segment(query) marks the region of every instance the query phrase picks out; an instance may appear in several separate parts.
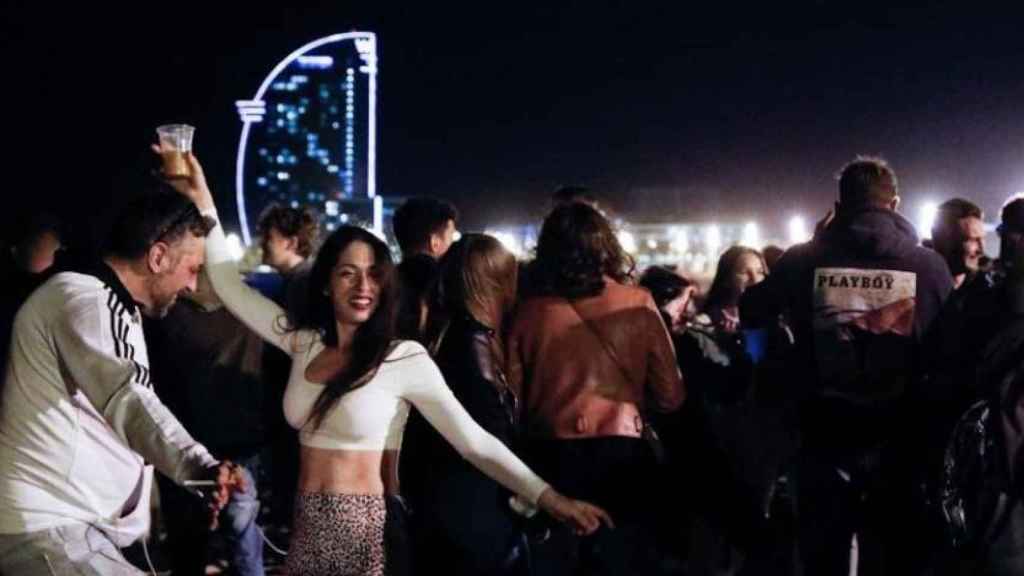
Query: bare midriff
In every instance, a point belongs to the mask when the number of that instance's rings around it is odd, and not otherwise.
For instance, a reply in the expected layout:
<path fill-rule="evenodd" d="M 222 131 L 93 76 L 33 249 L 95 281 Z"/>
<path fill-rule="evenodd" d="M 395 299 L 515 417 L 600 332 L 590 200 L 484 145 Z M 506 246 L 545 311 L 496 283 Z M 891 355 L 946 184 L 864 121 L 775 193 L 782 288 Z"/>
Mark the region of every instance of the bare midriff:
<path fill-rule="evenodd" d="M 398 465 L 398 452 L 394 450 L 338 450 L 301 446 L 298 488 L 300 492 L 313 493 L 379 495 L 398 493 L 397 469 Z"/>

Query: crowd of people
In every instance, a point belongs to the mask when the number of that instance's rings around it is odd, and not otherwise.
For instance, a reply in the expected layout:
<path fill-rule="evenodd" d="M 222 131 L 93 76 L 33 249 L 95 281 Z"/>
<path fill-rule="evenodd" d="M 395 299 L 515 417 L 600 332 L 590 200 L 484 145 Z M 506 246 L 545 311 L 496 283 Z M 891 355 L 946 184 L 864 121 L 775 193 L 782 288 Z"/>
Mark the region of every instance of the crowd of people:
<path fill-rule="evenodd" d="M 493 236 L 457 231 L 459 213 L 450 203 L 431 197 L 411 197 L 393 215 L 401 262 L 378 236 L 358 226 L 342 225 L 321 240 L 317 216 L 309 210 L 271 206 L 259 221 L 263 259 L 275 274 L 238 274 L 199 160 L 188 155 L 190 177 L 159 182 L 124 208 L 98 261 L 52 266 L 62 235 L 51 218 L 37 218 L 12 246 L 6 279 L 17 289 L 5 303 L 5 368 L 0 407 L 0 574 L 143 574 L 121 550 L 153 532 L 148 500 L 155 475 L 172 574 L 204 574 L 216 540 L 237 575 L 262 575 L 269 555 L 285 547 L 287 574 L 627 575 L 999 575 L 1024 573 L 1024 197 L 1009 200 L 1000 214 L 998 259 L 985 256 L 982 211 L 966 198 L 942 203 L 927 243 L 900 212 L 895 172 L 881 159 L 860 156 L 841 169 L 836 206 L 818 225 L 812 240 L 784 250 L 733 245 L 723 252 L 708 290 L 670 266 L 640 270 L 620 244 L 600 201 L 583 187 L 564 187 L 554 194 L 532 258 L 521 262 Z"/>

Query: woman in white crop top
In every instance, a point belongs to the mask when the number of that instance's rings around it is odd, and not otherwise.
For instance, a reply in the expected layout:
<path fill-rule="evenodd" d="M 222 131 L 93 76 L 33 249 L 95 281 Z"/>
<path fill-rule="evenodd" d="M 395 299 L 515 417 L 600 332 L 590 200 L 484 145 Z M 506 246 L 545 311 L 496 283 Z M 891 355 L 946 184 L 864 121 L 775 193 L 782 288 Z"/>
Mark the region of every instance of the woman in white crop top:
<path fill-rule="evenodd" d="M 587 503 L 565 498 L 529 470 L 507 447 L 477 425 L 453 396 L 427 352 L 418 343 L 392 340 L 395 305 L 390 251 L 382 241 L 360 227 L 344 226 L 325 240 L 310 274 L 308 303 L 291 322 L 277 305 L 244 285 L 230 256 L 221 226 L 216 226 L 206 241 L 206 264 L 213 287 L 228 309 L 258 334 L 293 357 L 284 403 L 286 417 L 300 432 L 301 447 L 299 489 L 288 566 L 289 574 L 385 574 L 384 528 L 385 508 L 384 455 L 395 457 L 411 404 L 460 454 L 503 486 L 581 533 L 590 533 L 611 520 L 603 510 Z M 216 218 L 216 211 L 199 162 L 189 154 L 191 178 L 170 183 L 195 202 L 203 213 Z"/>

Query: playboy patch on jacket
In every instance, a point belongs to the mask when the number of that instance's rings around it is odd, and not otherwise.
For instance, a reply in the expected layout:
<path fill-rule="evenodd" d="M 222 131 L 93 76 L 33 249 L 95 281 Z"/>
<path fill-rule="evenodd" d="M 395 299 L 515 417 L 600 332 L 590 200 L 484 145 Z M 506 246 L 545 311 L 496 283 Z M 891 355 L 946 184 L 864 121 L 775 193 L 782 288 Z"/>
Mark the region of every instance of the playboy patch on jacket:
<path fill-rule="evenodd" d="M 869 401 L 900 394 L 907 382 L 911 369 L 908 363 L 914 328 L 916 286 L 917 277 L 914 272 L 847 268 L 817 268 L 814 274 L 813 299 L 814 309 L 813 322 L 816 356 L 826 395 L 834 395 L 855 401 Z"/>

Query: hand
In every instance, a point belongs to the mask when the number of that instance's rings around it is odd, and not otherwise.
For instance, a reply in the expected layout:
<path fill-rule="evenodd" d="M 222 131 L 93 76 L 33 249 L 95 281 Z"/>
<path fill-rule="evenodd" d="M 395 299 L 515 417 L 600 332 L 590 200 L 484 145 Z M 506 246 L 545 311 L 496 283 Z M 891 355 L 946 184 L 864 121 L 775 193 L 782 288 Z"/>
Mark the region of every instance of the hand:
<path fill-rule="evenodd" d="M 823 218 L 818 221 L 815 225 L 814 230 L 814 236 L 816 237 L 822 232 L 827 229 L 835 217 L 835 209 L 829 209 L 826 213 Z"/>
<path fill-rule="evenodd" d="M 567 498 L 551 488 L 547 488 L 541 495 L 538 501 L 538 506 L 555 519 L 567 525 L 580 535 L 589 535 L 599 529 L 602 523 L 610 528 L 614 528 L 614 524 L 609 515 L 601 508 L 589 503 Z"/>
<path fill-rule="evenodd" d="M 197 158 L 191 152 L 187 152 L 183 154 L 189 169 L 189 175 L 185 178 L 165 179 L 167 184 L 194 202 L 200 210 L 206 210 L 214 207 L 213 199 L 206 180 L 204 171 Z M 152 143 L 151 150 L 158 155 L 162 152 L 158 145 Z"/>
<path fill-rule="evenodd" d="M 218 526 L 218 517 L 220 512 L 228 503 L 232 494 L 245 489 L 245 481 L 240 467 L 229 461 L 223 461 L 218 466 L 207 469 L 206 479 L 216 481 L 216 486 L 206 493 L 208 499 L 207 503 L 211 514 L 210 531 L 216 530 Z"/>

